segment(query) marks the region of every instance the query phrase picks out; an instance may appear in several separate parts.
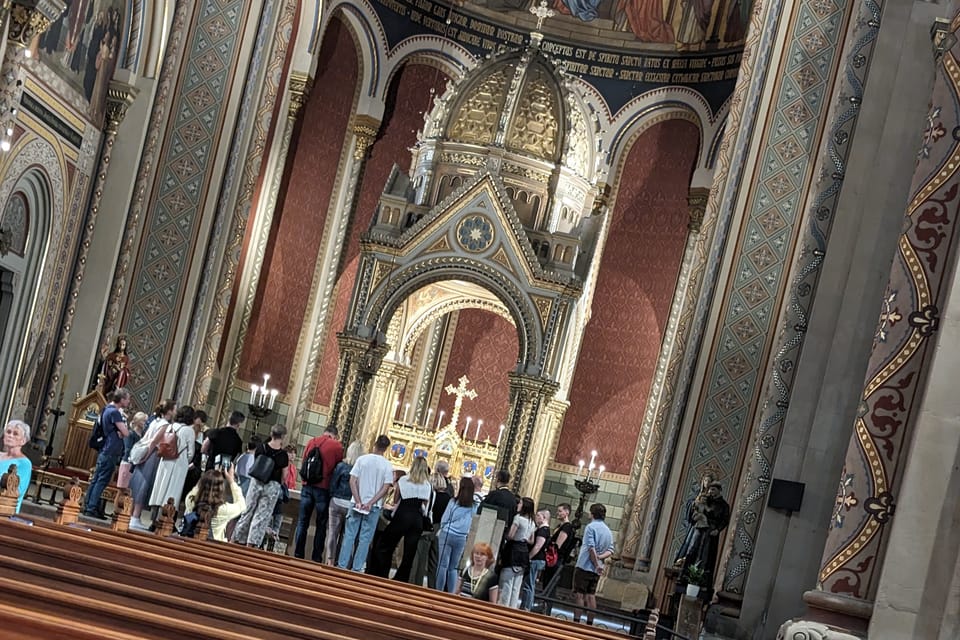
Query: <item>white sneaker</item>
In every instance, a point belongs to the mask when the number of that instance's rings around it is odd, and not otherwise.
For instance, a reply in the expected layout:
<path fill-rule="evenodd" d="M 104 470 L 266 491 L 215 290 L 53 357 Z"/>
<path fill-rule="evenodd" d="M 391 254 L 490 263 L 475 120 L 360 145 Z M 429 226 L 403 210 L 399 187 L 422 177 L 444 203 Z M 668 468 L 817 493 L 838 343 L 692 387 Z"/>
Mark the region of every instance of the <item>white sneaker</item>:
<path fill-rule="evenodd" d="M 130 529 L 134 529 L 140 531 L 147 531 L 148 527 L 143 524 L 140 518 L 131 518 L 129 526 Z"/>

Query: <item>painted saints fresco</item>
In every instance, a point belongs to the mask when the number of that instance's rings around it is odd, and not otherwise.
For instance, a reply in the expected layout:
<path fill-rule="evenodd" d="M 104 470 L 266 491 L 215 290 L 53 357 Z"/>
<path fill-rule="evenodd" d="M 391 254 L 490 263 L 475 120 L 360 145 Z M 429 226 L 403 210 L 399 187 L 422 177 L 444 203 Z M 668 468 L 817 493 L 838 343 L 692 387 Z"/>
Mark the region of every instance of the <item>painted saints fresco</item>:
<path fill-rule="evenodd" d="M 123 24 L 124 0 L 66 0 L 67 8 L 35 45 L 41 60 L 60 75 L 86 98 L 90 103 L 88 115 L 97 122 L 103 114 L 107 89 L 115 68 L 120 50 Z"/>
<path fill-rule="evenodd" d="M 603 30 L 631 32 L 639 43 L 667 45 L 678 50 L 708 50 L 735 47 L 743 42 L 748 22 L 751 0 L 548 0 L 555 11 L 562 15 L 588 23 L 593 27 Z M 467 0 L 463 5 L 468 11 L 472 7 L 483 7 L 495 11 L 511 11 L 526 12 L 530 6 L 537 4 L 538 0 Z"/>

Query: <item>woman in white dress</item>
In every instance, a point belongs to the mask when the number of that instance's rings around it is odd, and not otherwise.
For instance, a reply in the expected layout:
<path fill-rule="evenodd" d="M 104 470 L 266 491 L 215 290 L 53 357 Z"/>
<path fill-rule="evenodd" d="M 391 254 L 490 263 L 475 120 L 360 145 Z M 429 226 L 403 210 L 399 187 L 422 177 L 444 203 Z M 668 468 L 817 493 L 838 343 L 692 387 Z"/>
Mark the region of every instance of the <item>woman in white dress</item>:
<path fill-rule="evenodd" d="M 193 428 L 194 414 L 193 408 L 185 405 L 178 409 L 174 422 L 166 428 L 168 433 L 175 433 L 177 437 L 177 448 L 178 454 L 176 458 L 160 460 L 149 503 L 152 506 L 164 506 L 170 497 L 174 499 L 174 503 L 178 508 L 190 462 L 194 454 L 195 442 L 195 433 Z"/>

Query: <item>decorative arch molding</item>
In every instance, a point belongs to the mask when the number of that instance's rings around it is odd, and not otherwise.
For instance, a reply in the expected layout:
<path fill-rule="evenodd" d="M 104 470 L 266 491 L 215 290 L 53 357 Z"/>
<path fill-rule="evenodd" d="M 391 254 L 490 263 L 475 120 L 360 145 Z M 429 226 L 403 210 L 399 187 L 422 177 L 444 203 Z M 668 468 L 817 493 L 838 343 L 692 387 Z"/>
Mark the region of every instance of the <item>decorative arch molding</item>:
<path fill-rule="evenodd" d="M 539 368 L 540 362 L 539 354 L 544 341 L 537 308 L 505 272 L 479 263 L 470 263 L 459 256 L 421 259 L 391 276 L 388 281 L 372 291 L 369 304 L 358 313 L 356 325 L 358 334 L 371 339 L 385 332 L 386 327 L 381 327 L 382 319 L 391 318 L 409 297 L 423 287 L 446 280 L 459 280 L 466 281 L 481 287 L 493 294 L 505 307 L 512 323 L 518 328 L 519 358 L 526 368 Z"/>
<path fill-rule="evenodd" d="M 448 313 L 468 309 L 476 309 L 493 313 L 503 318 L 516 327 L 516 321 L 506 306 L 499 302 L 485 298 L 470 296 L 456 296 L 449 298 L 441 299 L 427 305 L 412 317 L 408 319 L 407 327 L 395 351 L 400 360 L 405 363 L 411 360 L 416 343 L 424 331 L 433 323 Z"/>
<path fill-rule="evenodd" d="M 6 178 L 0 186 L 0 201 L 4 209 L 13 198 L 23 198 L 28 216 L 26 245 L 23 257 L 10 255 L 0 260 L 3 271 L 13 273 L 8 283 L 10 299 L 0 341 L 0 398 L 4 399 L 4 420 L 15 414 L 27 416 L 27 409 L 38 410 L 42 400 L 42 389 L 34 389 L 38 374 L 43 375 L 52 350 L 52 336 L 44 334 L 46 330 L 34 325 L 38 307 L 50 293 L 49 279 L 43 276 L 49 267 L 48 254 L 50 247 L 56 247 L 64 233 L 64 205 L 62 159 L 47 141 L 33 138 L 10 151 L 13 159 L 6 169 Z"/>
<path fill-rule="evenodd" d="M 324 10 L 316 46 L 313 52 L 310 69 L 310 76 L 315 78 L 319 57 L 320 45 L 332 18 L 337 17 L 347 26 L 356 46 L 359 64 L 358 98 L 355 110 L 356 114 L 368 114 L 378 119 L 382 117 L 384 106 L 382 98 L 377 92 L 382 73 L 380 51 L 386 50 L 386 37 L 379 22 L 371 23 L 372 10 L 364 0 L 352 0 L 348 2 L 340 2 L 329 5 Z"/>
<path fill-rule="evenodd" d="M 679 87 L 670 87 L 645 93 L 630 103 L 618 113 L 615 120 L 610 123 L 603 140 L 604 146 L 609 149 L 609 167 L 621 166 L 632 143 L 638 135 L 654 124 L 668 119 L 677 118 L 688 120 L 698 127 L 700 134 L 698 160 L 695 167 L 708 167 L 709 153 L 721 123 L 700 94 L 693 90 Z"/>

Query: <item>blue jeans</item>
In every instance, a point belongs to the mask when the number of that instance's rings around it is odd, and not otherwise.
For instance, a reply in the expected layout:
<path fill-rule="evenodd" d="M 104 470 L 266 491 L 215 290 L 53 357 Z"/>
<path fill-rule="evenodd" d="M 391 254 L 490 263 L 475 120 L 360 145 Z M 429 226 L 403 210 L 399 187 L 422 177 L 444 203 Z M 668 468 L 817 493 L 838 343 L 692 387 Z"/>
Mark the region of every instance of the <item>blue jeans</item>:
<path fill-rule="evenodd" d="M 449 534 L 442 529 L 438 539 L 439 554 L 437 567 L 436 588 L 441 591 L 445 591 L 449 593 L 455 593 L 458 576 L 458 568 L 466 542 L 466 535 Z"/>
<path fill-rule="evenodd" d="M 95 515 L 100 514 L 100 508 L 99 503 L 103 492 L 109 483 L 114 473 L 122 458 L 122 454 L 111 455 L 101 451 L 98 456 L 96 466 L 89 485 L 86 499 L 84 512 L 88 515 Z"/>
<path fill-rule="evenodd" d="M 323 562 L 323 551 L 326 534 L 329 498 L 329 490 L 306 485 L 302 487 L 299 508 L 299 514 L 295 536 L 295 546 L 294 557 L 304 559 L 307 534 L 309 529 L 311 515 L 316 509 L 316 526 L 311 559 L 315 562 Z"/>
<path fill-rule="evenodd" d="M 544 568 L 546 563 L 545 560 L 531 560 L 528 572 L 525 576 L 521 588 L 521 599 L 520 610 L 531 611 L 533 604 L 537 578 L 539 574 Z"/>
<path fill-rule="evenodd" d="M 360 514 L 351 507 L 348 512 L 337 566 L 344 569 L 348 568 L 352 555 L 352 570 L 360 572 L 365 565 L 370 546 L 379 521 L 380 507 L 373 507 L 369 514 Z M 356 552 L 353 551 L 356 544 Z"/>

